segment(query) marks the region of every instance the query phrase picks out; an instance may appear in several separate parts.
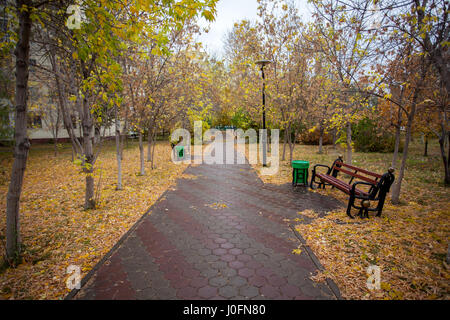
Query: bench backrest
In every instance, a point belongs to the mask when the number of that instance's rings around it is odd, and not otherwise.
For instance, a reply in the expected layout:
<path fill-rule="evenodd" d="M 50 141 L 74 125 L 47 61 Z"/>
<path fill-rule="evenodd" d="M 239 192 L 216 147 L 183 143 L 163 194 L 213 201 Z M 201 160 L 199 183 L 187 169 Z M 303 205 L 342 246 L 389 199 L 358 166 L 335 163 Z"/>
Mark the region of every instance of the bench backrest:
<path fill-rule="evenodd" d="M 362 181 L 376 185 L 378 181 L 382 176 L 382 175 L 369 171 L 365 169 L 356 167 L 352 165 L 349 165 L 344 163 L 339 159 L 334 162 L 332 167 L 333 177 L 335 173 L 337 177 L 338 171 L 351 176 L 352 177 L 349 184 L 356 178 Z"/>
<path fill-rule="evenodd" d="M 370 198 L 374 199 L 378 195 L 383 194 L 383 198 L 388 192 L 395 178 L 393 174 L 394 170 L 392 168 L 386 173 L 382 175 L 351 165 L 346 164 L 342 161 L 342 157 L 339 157 L 333 164 L 329 173 L 336 178 L 339 172 L 352 176 L 348 184 L 351 184 L 355 178 L 368 183 L 373 184 L 369 191 L 370 195 Z"/>

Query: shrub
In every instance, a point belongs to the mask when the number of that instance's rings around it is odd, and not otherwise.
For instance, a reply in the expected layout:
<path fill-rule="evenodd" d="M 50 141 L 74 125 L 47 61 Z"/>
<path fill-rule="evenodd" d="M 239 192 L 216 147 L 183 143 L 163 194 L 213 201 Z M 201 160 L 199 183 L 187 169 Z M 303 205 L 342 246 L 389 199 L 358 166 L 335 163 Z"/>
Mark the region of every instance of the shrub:
<path fill-rule="evenodd" d="M 300 133 L 299 139 L 303 144 L 308 145 L 319 145 L 320 134 L 320 130 L 317 128 L 313 131 L 305 130 L 301 135 Z M 333 143 L 333 136 L 327 133 L 324 133 L 323 138 L 323 145 L 328 145 Z"/>
<path fill-rule="evenodd" d="M 353 125 L 352 132 L 352 139 L 354 146 L 355 150 L 361 152 L 377 152 L 386 153 L 394 151 L 395 141 L 395 136 L 387 131 L 382 129 L 377 126 L 375 121 L 367 118 L 366 118 Z M 402 148 L 400 144 L 400 153 Z"/>

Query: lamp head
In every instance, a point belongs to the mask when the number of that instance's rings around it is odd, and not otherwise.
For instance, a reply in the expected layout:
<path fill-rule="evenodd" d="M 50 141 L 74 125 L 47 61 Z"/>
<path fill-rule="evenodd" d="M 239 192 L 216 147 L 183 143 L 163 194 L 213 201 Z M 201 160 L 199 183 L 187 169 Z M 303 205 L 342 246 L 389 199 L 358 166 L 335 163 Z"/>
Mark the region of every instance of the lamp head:
<path fill-rule="evenodd" d="M 259 61 L 254 62 L 258 65 L 262 67 L 263 67 L 273 62 L 269 60 L 257 60 Z"/>

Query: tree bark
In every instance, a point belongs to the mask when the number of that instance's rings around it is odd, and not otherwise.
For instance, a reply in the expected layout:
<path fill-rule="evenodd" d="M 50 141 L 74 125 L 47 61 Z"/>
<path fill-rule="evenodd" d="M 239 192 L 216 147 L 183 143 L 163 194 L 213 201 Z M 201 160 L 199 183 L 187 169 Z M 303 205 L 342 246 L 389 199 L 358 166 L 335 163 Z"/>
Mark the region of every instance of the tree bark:
<path fill-rule="evenodd" d="M 322 154 L 323 152 L 323 140 L 324 130 L 322 126 L 320 126 L 319 133 L 320 131 L 319 144 L 319 152 L 317 153 Z"/>
<path fill-rule="evenodd" d="M 447 140 L 448 138 L 447 143 L 448 141 L 447 146 L 448 150 L 447 163 L 447 171 L 449 170 L 450 164 L 450 133 L 448 130 L 447 133 Z M 450 176 L 449 179 L 445 181 L 447 185 L 448 184 L 450 183 Z"/>
<path fill-rule="evenodd" d="M 398 204 L 400 200 L 400 195 L 402 182 L 404 175 L 408 153 L 409 144 L 411 140 L 412 130 L 412 123 L 414 118 L 416 106 L 414 102 L 410 113 L 408 116 L 407 127 L 404 146 L 402 156 L 402 161 L 398 177 L 396 182 L 393 187 L 392 194 L 392 204 Z"/>
<path fill-rule="evenodd" d="M 60 109 L 57 108 L 56 111 L 57 112 L 55 124 L 54 122 L 52 126 L 52 130 L 54 141 L 54 156 L 57 157 L 58 152 L 57 148 L 59 131 L 60 119 Z"/>
<path fill-rule="evenodd" d="M 450 185 L 450 132 L 447 128 L 447 123 L 448 123 L 446 111 L 444 107 L 441 111 L 441 122 L 440 124 L 441 130 L 440 134 L 437 134 L 439 138 L 439 143 L 440 147 L 441 157 L 444 167 L 444 181 L 445 185 Z M 445 148 L 447 144 L 447 156 Z"/>
<path fill-rule="evenodd" d="M 434 50 L 434 51 L 429 48 L 428 48 L 431 52 L 430 59 L 438 71 L 443 84 L 445 87 L 448 94 L 449 92 L 450 95 L 450 71 L 448 67 L 448 58 L 444 58 L 443 53 L 442 55 L 443 49 L 444 51 L 443 46 L 439 45 L 438 44 L 438 49 Z"/>
<path fill-rule="evenodd" d="M 419 95 L 419 90 L 420 89 L 416 88 L 412 100 L 411 109 L 408 115 L 406 133 L 402 156 L 402 161 L 399 174 L 393 187 L 391 200 L 393 204 L 398 204 L 400 200 L 401 187 L 404 175 L 408 153 L 409 144 L 411 140 L 412 134 L 412 126 L 416 111 L 417 102 Z M 425 76 L 422 72 L 422 81 Z"/>
<path fill-rule="evenodd" d="M 392 167 L 395 168 L 397 167 L 397 162 L 399 149 L 401 136 L 401 129 L 400 125 L 397 125 L 396 128 L 395 136 L 395 140 L 394 151 L 392 161 Z"/>
<path fill-rule="evenodd" d="M 333 128 L 333 138 L 332 136 L 333 142 L 333 148 L 336 150 L 337 133 L 337 129 L 335 128 Z"/>
<path fill-rule="evenodd" d="M 57 146 L 58 142 L 58 138 L 57 134 L 54 138 L 54 156 L 57 157 L 58 153 Z"/>
<path fill-rule="evenodd" d="M 94 127 L 94 143 L 96 144 L 100 143 L 101 139 L 101 133 L 100 128 L 96 127 Z"/>
<path fill-rule="evenodd" d="M 118 167 L 117 186 L 116 190 L 121 190 L 123 189 L 122 182 L 122 159 L 121 144 L 120 137 L 121 139 L 120 125 L 118 115 L 118 107 L 116 104 L 115 109 L 115 131 L 116 151 L 116 155 Z"/>
<path fill-rule="evenodd" d="M 294 141 L 292 141 L 292 135 L 290 133 L 290 129 L 289 131 L 288 140 L 290 155 L 290 163 L 292 163 L 293 159 L 293 154 L 295 146 L 295 138 L 294 139 Z M 294 138 L 295 136 L 295 132 L 294 134 Z"/>
<path fill-rule="evenodd" d="M 288 136 L 287 137 L 288 132 L 287 134 L 287 129 L 285 129 L 284 134 L 283 149 L 282 157 L 282 161 L 285 161 L 286 149 L 287 142 Z"/>
<path fill-rule="evenodd" d="M 424 152 L 424 156 L 427 157 L 428 155 L 428 137 L 425 133 L 425 137 Z"/>
<path fill-rule="evenodd" d="M 394 169 L 397 168 L 397 162 L 399 150 L 401 139 L 402 116 L 402 112 L 403 112 L 401 108 L 398 108 L 397 115 L 397 123 L 395 126 L 396 129 L 395 134 L 395 141 L 393 157 L 392 161 L 392 165 L 391 165 Z M 400 100 L 402 100 L 403 96 L 403 90 L 402 88 L 401 96 Z"/>
<path fill-rule="evenodd" d="M 92 116 L 88 106 L 88 102 L 85 96 L 83 100 L 83 115 L 82 119 L 83 133 L 83 140 L 84 158 L 83 169 L 86 176 L 85 204 L 84 206 L 85 210 L 94 209 L 96 205 L 95 202 L 94 180 L 93 175 L 94 167 L 93 169 L 94 163 L 93 140 L 92 134 L 94 129 Z"/>
<path fill-rule="evenodd" d="M 72 144 L 72 163 L 74 160 L 74 154 L 83 154 L 82 146 L 80 142 L 76 136 L 72 121 L 66 109 L 67 103 L 66 92 L 63 84 L 61 83 L 60 78 L 61 74 L 58 63 L 55 56 L 54 52 L 50 52 L 50 61 L 52 65 L 53 70 L 55 79 L 56 88 L 58 95 L 58 104 L 62 114 L 63 122 L 64 126 L 66 129 Z M 82 136 L 80 131 L 80 137 Z M 81 131 L 81 125 L 80 128 Z"/>
<path fill-rule="evenodd" d="M 141 130 L 139 130 L 139 141 L 140 159 L 140 175 L 144 175 L 145 173 L 145 159 L 144 154 L 143 139 L 143 135 Z"/>
<path fill-rule="evenodd" d="M 399 174 L 393 187 L 392 193 L 391 200 L 393 204 L 399 204 L 400 200 L 401 187 L 404 175 L 408 153 L 409 144 L 412 139 L 412 128 L 414 119 L 416 112 L 419 95 L 424 82 L 429 65 L 426 61 L 422 60 L 420 79 L 416 85 L 412 99 L 411 104 L 411 109 L 408 115 L 407 120 L 407 126 L 405 139 L 405 143 L 403 148 L 402 161 Z"/>
<path fill-rule="evenodd" d="M 127 137 L 128 131 L 128 113 L 129 109 L 127 104 L 126 106 L 126 109 L 124 121 L 124 125 L 122 129 L 121 142 L 121 151 L 120 149 L 121 155 L 121 160 L 125 159 L 124 158 L 123 153 L 125 146 L 125 141 L 126 139 L 126 144 L 128 148 L 128 141 Z"/>
<path fill-rule="evenodd" d="M 152 150 L 153 136 L 153 132 L 152 128 L 149 128 L 148 131 L 148 141 L 147 158 L 147 162 L 151 162 L 152 158 Z"/>
<path fill-rule="evenodd" d="M 446 156 L 445 143 L 446 145 L 445 141 L 447 136 L 448 135 L 444 134 L 440 137 L 439 141 L 441 156 L 443 162 L 444 168 L 444 181 L 445 185 L 450 185 L 450 170 L 449 166 L 450 148 L 450 142 L 448 143 L 449 145 L 449 157 Z"/>
<path fill-rule="evenodd" d="M 152 169 L 154 169 L 157 167 L 154 164 L 155 147 L 156 146 L 155 135 L 155 133 L 152 139 L 153 140 L 152 147 L 151 164 Z"/>
<path fill-rule="evenodd" d="M 350 165 L 352 164 L 352 132 L 351 123 L 347 121 L 346 136 L 347 152 L 346 163 Z"/>
<path fill-rule="evenodd" d="M 29 65 L 31 26 L 32 22 L 30 17 L 32 10 L 19 10 L 24 5 L 29 6 L 31 1 L 17 1 L 18 14 L 19 18 L 19 40 L 15 49 L 16 63 L 16 83 L 15 102 L 16 106 L 14 134 L 15 141 L 14 154 L 14 159 L 7 198 L 6 219 L 6 253 L 7 259 L 11 262 L 20 255 L 21 245 L 19 210 L 19 205 L 30 144 L 27 134 L 27 112 Z"/>

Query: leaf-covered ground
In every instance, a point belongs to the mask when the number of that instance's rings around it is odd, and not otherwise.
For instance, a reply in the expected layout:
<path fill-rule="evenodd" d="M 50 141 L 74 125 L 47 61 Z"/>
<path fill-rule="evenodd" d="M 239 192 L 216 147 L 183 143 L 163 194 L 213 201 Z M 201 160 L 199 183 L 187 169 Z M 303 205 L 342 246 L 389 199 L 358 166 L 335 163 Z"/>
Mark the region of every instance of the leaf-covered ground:
<path fill-rule="evenodd" d="M 56 158 L 51 145 L 36 145 L 32 146 L 25 176 L 20 208 L 21 231 L 24 248 L 24 262 L 17 267 L 0 270 L 0 299 L 61 299 L 67 294 L 66 283 L 66 268 L 70 265 L 77 265 L 81 267 L 83 277 L 105 255 L 120 238 L 181 175 L 186 165 L 175 165 L 170 160 L 170 145 L 165 142 L 159 142 L 156 147 L 155 158 L 156 169 L 150 170 L 150 163 L 146 163 L 146 175 L 139 177 L 139 149 L 134 142 L 124 151 L 123 172 L 124 191 L 116 191 L 116 178 L 117 164 L 113 144 L 106 144 L 97 162 L 95 176 L 96 188 L 99 192 L 99 207 L 95 210 L 87 211 L 83 210 L 84 196 L 84 176 L 80 171 L 80 167 L 72 163 L 70 146 L 64 145 Z M 0 153 L 0 212 L 6 212 L 6 197 L 12 160 L 10 151 L 1 148 Z M 5 213 L 0 216 L 0 252 L 3 257 L 5 237 Z"/>
<path fill-rule="evenodd" d="M 327 277 L 332 278 L 340 288 L 342 296 L 347 299 L 450 299 L 450 278 L 449 267 L 445 261 L 449 243 L 450 225 L 450 203 L 448 193 L 449 189 L 443 185 L 443 170 L 436 140 L 431 144 L 428 157 L 422 157 L 422 146 L 417 140 L 412 147 L 402 188 L 401 205 L 395 206 L 387 201 L 381 218 L 370 217 L 370 220 L 350 219 L 345 215 L 345 206 L 348 199 L 345 194 L 335 189 L 313 191 L 327 194 L 341 201 L 343 208 L 320 218 L 314 211 L 299 212 L 298 222 L 304 215 L 316 218 L 309 224 L 298 223 L 296 228 L 316 254 L 327 271 L 317 275 L 313 279 L 320 281 Z M 318 146 L 301 146 L 295 148 L 293 160 L 309 160 L 311 165 L 319 163 L 331 165 L 340 152 L 331 147 L 327 147 L 322 155 L 317 154 Z M 391 163 L 392 154 L 368 153 L 354 153 L 354 164 L 379 173 L 386 172 Z M 267 183 L 282 184 L 291 183 L 292 171 L 289 161 L 281 161 L 279 174 L 272 176 L 260 176 Z M 372 291 L 367 288 L 367 268 L 370 264 L 381 267 L 381 289 Z M 286 159 L 290 158 L 287 150 Z M 260 167 L 255 166 L 259 172 Z"/>

